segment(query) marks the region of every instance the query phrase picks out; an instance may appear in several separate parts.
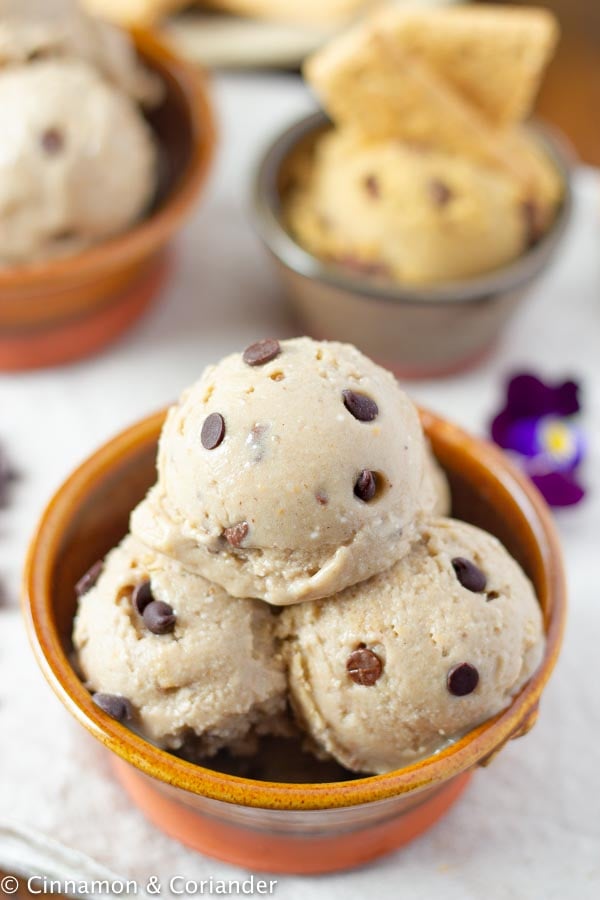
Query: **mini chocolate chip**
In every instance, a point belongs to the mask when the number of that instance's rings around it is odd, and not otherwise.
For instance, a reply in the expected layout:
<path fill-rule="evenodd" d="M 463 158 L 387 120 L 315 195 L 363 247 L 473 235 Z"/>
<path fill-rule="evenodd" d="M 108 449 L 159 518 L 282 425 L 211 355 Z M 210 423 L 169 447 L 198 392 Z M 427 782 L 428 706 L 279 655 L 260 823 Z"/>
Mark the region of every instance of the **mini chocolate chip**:
<path fill-rule="evenodd" d="M 145 608 L 143 614 L 144 624 L 151 633 L 158 635 L 163 635 L 173 631 L 176 623 L 176 617 L 173 608 L 168 604 L 161 601 L 152 600 Z"/>
<path fill-rule="evenodd" d="M 453 197 L 454 196 L 452 191 L 446 183 L 439 179 L 432 179 L 429 184 L 429 192 L 432 200 L 435 205 L 442 208 L 449 204 Z"/>
<path fill-rule="evenodd" d="M 462 557 L 457 557 L 451 560 L 457 579 L 464 588 L 472 592 L 479 593 L 484 591 L 486 587 L 487 581 L 486 575 L 473 562 L 466 558 Z"/>
<path fill-rule="evenodd" d="M 104 566 L 104 560 L 98 560 L 75 585 L 75 590 L 76 596 L 80 598 L 95 586 L 102 571 Z"/>
<path fill-rule="evenodd" d="M 317 501 L 319 505 L 326 506 L 329 501 L 327 494 L 323 491 L 318 491 L 315 495 Z"/>
<path fill-rule="evenodd" d="M 212 450 L 218 447 L 222 442 L 225 436 L 225 422 L 222 415 L 218 413 L 212 413 L 206 419 L 203 425 L 201 435 L 201 442 L 205 449 Z"/>
<path fill-rule="evenodd" d="M 449 692 L 456 696 L 464 696 L 473 692 L 477 686 L 479 681 L 479 674 L 476 668 L 469 663 L 464 662 L 455 666 L 448 672 L 447 679 L 447 687 Z"/>
<path fill-rule="evenodd" d="M 358 649 L 354 650 L 349 656 L 347 660 L 346 666 L 349 677 L 357 684 L 364 686 L 373 686 L 381 676 L 383 669 L 383 664 L 377 654 L 361 645 Z"/>
<path fill-rule="evenodd" d="M 357 498 L 364 502 L 369 502 L 375 495 L 377 488 L 377 484 L 375 476 L 372 471 L 364 469 L 360 474 L 354 486 L 354 493 Z"/>
<path fill-rule="evenodd" d="M 544 225 L 541 210 L 539 205 L 533 198 L 522 202 L 522 212 L 526 229 L 528 246 L 533 248 L 543 235 L 544 231 Z"/>
<path fill-rule="evenodd" d="M 486 598 L 487 602 L 492 601 L 497 599 L 500 597 L 500 593 L 498 591 L 492 590 L 487 593 Z"/>
<path fill-rule="evenodd" d="M 391 273 L 390 267 L 385 262 L 373 260 L 369 261 L 364 260 L 352 254 L 348 254 L 337 257 L 333 257 L 332 261 L 344 267 L 354 274 L 367 277 L 391 279 Z"/>
<path fill-rule="evenodd" d="M 263 365 L 273 360 L 281 353 L 281 347 L 279 342 L 274 339 L 265 339 L 248 346 L 243 354 L 243 361 L 248 365 L 254 367 Z"/>
<path fill-rule="evenodd" d="M 92 696 L 93 701 L 101 710 L 114 719 L 120 722 L 130 721 L 133 716 L 133 708 L 129 700 L 121 696 L 114 695 L 103 693 L 94 693 Z"/>
<path fill-rule="evenodd" d="M 7 507 L 11 498 L 12 488 L 15 482 L 19 480 L 19 474 L 5 454 L 4 450 L 0 445 L 0 510 Z"/>
<path fill-rule="evenodd" d="M 235 548 L 239 548 L 242 543 L 249 533 L 249 526 L 247 522 L 241 522 L 224 530 L 223 535 L 229 544 Z"/>
<path fill-rule="evenodd" d="M 137 585 L 134 589 L 132 595 L 132 603 L 137 612 L 142 616 L 148 605 L 154 601 L 154 597 L 152 593 L 150 580 L 146 579 Z"/>
<path fill-rule="evenodd" d="M 375 175 L 368 175 L 364 180 L 364 185 L 366 190 L 369 195 L 375 199 L 379 198 L 380 194 L 380 187 L 378 179 Z"/>
<path fill-rule="evenodd" d="M 368 422 L 372 421 L 377 417 L 379 410 L 376 402 L 366 395 L 347 389 L 342 392 L 345 407 L 356 419 L 362 422 Z"/>
<path fill-rule="evenodd" d="M 61 152 L 64 146 L 64 137 L 61 131 L 56 128 L 49 128 L 43 132 L 40 139 L 42 147 L 47 154 L 51 156 L 54 156 Z"/>

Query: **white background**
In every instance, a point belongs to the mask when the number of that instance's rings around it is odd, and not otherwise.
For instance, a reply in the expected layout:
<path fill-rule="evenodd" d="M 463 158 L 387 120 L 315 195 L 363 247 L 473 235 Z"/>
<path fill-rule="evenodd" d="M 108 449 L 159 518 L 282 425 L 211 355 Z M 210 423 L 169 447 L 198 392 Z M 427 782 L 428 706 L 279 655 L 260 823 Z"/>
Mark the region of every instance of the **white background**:
<path fill-rule="evenodd" d="M 287 316 L 284 299 L 250 223 L 249 185 L 256 158 L 272 134 L 312 105 L 300 82 L 292 76 L 219 75 L 214 84 L 221 134 L 220 152 L 207 193 L 178 245 L 176 272 L 163 298 L 138 329 L 104 355 L 75 366 L 38 373 L 0 376 L 0 437 L 24 475 L 11 509 L 0 514 L 0 572 L 9 584 L 13 609 L 0 613 L 0 820 L 8 818 L 46 832 L 130 877 L 243 877 L 243 872 L 188 852 L 150 827 L 113 782 L 103 751 L 71 719 L 43 681 L 30 652 L 16 606 L 19 576 L 27 541 L 43 504 L 75 464 L 118 430 L 175 398 L 211 362 L 259 337 L 293 335 L 297 329 Z M 503 379 L 513 371 L 531 367 L 552 378 L 577 377 L 584 383 L 585 423 L 591 443 L 586 476 L 591 495 L 584 505 L 557 517 L 567 559 L 571 604 L 565 650 L 542 704 L 539 724 L 529 736 L 508 746 L 489 769 L 477 772 L 470 789 L 448 817 L 419 842 L 363 870 L 325 878 L 280 878 L 276 896 L 283 898 L 375 897 L 513 900 L 583 900 L 600 897 L 600 781 L 598 758 L 600 727 L 600 581 L 599 569 L 600 493 L 600 183 L 596 173 L 582 169 L 577 178 L 576 221 L 555 266 L 515 318 L 495 357 L 480 370 L 451 379 L 409 385 L 414 398 L 480 434 L 500 401 Z"/>

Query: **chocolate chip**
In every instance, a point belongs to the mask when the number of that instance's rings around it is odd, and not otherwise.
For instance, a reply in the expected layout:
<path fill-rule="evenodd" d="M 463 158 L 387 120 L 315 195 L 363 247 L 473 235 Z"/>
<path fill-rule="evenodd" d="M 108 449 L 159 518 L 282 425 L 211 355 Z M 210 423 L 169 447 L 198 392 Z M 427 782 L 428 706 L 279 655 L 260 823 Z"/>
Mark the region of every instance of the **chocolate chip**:
<path fill-rule="evenodd" d="M 97 582 L 99 577 L 102 572 L 104 564 L 104 560 L 98 560 L 82 577 L 75 585 L 75 592 L 77 597 L 81 597 L 94 587 Z"/>
<path fill-rule="evenodd" d="M 224 439 L 226 430 L 224 420 L 221 414 L 217 413 L 213 413 L 207 417 L 203 425 L 201 435 L 201 442 L 205 449 L 210 450 L 214 449 L 220 445 Z"/>
<path fill-rule="evenodd" d="M 322 506 L 326 506 L 329 501 L 327 494 L 323 491 L 318 491 L 315 495 L 317 502 Z"/>
<path fill-rule="evenodd" d="M 342 392 L 345 407 L 356 419 L 362 422 L 368 422 L 372 421 L 377 417 L 379 410 L 376 402 L 366 395 L 347 389 Z"/>
<path fill-rule="evenodd" d="M 473 692 L 477 686 L 479 681 L 479 674 L 476 668 L 469 663 L 464 662 L 455 666 L 448 672 L 447 679 L 447 687 L 449 692 L 456 696 L 464 696 Z"/>
<path fill-rule="evenodd" d="M 132 594 L 132 604 L 139 614 L 142 615 L 149 604 L 154 601 L 154 597 L 152 593 L 150 580 L 144 580 L 135 587 Z"/>
<path fill-rule="evenodd" d="M 544 231 L 544 224 L 540 207 L 536 201 L 531 199 L 522 202 L 522 212 L 526 229 L 528 246 L 533 248 L 543 235 Z"/>
<path fill-rule="evenodd" d="M 235 548 L 239 548 L 242 543 L 249 533 L 249 526 L 247 522 L 241 522 L 224 530 L 223 535 L 230 545 Z"/>
<path fill-rule="evenodd" d="M 486 599 L 489 602 L 497 599 L 500 597 L 500 593 L 497 591 L 494 590 L 487 592 Z"/>
<path fill-rule="evenodd" d="M 58 128 L 49 128 L 42 133 L 40 140 L 42 146 L 45 152 L 50 156 L 54 156 L 61 152 L 65 143 L 63 134 Z"/>
<path fill-rule="evenodd" d="M 274 339 L 265 339 L 248 346 L 243 354 L 243 359 L 246 364 L 253 367 L 261 366 L 275 359 L 281 352 L 281 347 L 278 341 Z"/>
<path fill-rule="evenodd" d="M 19 479 L 19 474 L 14 467 L 6 455 L 4 449 L 0 446 L 0 509 L 6 508 L 9 504 L 11 497 L 13 484 Z"/>
<path fill-rule="evenodd" d="M 332 261 L 337 263 L 347 269 L 354 274 L 367 277 L 391 279 L 391 271 L 389 266 L 385 262 L 374 260 L 369 261 L 361 259 L 353 254 L 346 254 L 341 256 L 332 258 Z"/>
<path fill-rule="evenodd" d="M 380 194 L 380 187 L 378 179 L 375 175 L 368 175 L 364 180 L 364 185 L 366 190 L 369 195 L 375 199 L 379 198 Z"/>
<path fill-rule="evenodd" d="M 432 179 L 429 184 L 429 190 L 430 196 L 434 204 L 439 207 L 442 208 L 449 204 L 454 195 L 452 191 L 446 183 L 439 179 Z"/>
<path fill-rule="evenodd" d="M 383 665 L 378 655 L 371 650 L 363 647 L 361 647 L 352 652 L 347 660 L 346 666 L 349 677 L 357 684 L 364 686 L 373 686 L 381 676 L 383 669 Z"/>
<path fill-rule="evenodd" d="M 377 488 L 377 483 L 376 478 L 373 472 L 365 469 L 360 474 L 354 486 L 354 493 L 357 498 L 364 502 L 369 502 L 375 496 Z"/>
<path fill-rule="evenodd" d="M 103 693 L 94 693 L 92 696 L 93 702 L 103 711 L 117 721 L 122 722 L 131 720 L 133 716 L 133 708 L 129 700 L 121 696 L 114 695 Z"/>
<path fill-rule="evenodd" d="M 487 579 L 485 575 L 473 562 L 466 558 L 462 557 L 457 557 L 451 560 L 457 579 L 464 588 L 472 592 L 479 593 L 484 591 L 487 583 Z"/>
<path fill-rule="evenodd" d="M 158 635 L 163 635 L 173 631 L 176 623 L 176 617 L 173 608 L 168 604 L 161 601 L 152 600 L 145 608 L 143 614 L 144 623 L 147 629 L 152 633 Z"/>

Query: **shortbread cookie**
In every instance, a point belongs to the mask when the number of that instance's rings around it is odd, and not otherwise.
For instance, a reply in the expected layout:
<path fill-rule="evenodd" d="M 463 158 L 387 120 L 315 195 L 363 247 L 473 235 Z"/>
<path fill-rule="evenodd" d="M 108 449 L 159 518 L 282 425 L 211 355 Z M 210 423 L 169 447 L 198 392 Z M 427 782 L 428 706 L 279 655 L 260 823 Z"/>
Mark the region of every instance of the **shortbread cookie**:
<path fill-rule="evenodd" d="M 308 60 L 305 66 L 305 77 L 318 94 L 324 106 L 337 125 L 351 129 L 372 140 L 398 139 L 420 146 L 434 147 L 447 152 L 467 156 L 477 161 L 500 168 L 518 178 L 524 178 L 519 160 L 504 144 L 504 135 L 489 125 L 480 114 L 423 62 L 419 58 L 405 54 L 387 37 L 377 30 L 356 27 Z"/>
<path fill-rule="evenodd" d="M 545 68 L 556 46 L 559 30 L 555 17 L 546 10 L 535 8 L 480 7 L 460 6 L 446 9 L 391 9 L 381 14 L 376 27 L 390 39 L 402 54 L 416 55 L 491 122 L 499 126 L 505 126 L 524 119 L 530 114 Z"/>

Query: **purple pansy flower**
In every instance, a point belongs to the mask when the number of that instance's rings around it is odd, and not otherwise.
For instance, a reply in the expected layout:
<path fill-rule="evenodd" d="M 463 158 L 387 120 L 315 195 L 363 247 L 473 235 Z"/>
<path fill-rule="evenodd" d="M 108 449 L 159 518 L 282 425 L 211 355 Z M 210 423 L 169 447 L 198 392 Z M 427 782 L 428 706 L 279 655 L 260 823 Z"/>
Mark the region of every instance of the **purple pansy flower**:
<path fill-rule="evenodd" d="M 490 428 L 492 439 L 502 448 L 515 455 L 522 468 L 538 488 L 551 506 L 560 507 L 574 505 L 583 499 L 585 492 L 578 479 L 578 471 L 585 454 L 585 445 L 583 433 L 573 418 L 580 411 L 579 386 L 574 380 L 553 385 L 547 384 L 532 374 L 519 374 L 508 382 L 505 406 L 492 422 Z"/>

